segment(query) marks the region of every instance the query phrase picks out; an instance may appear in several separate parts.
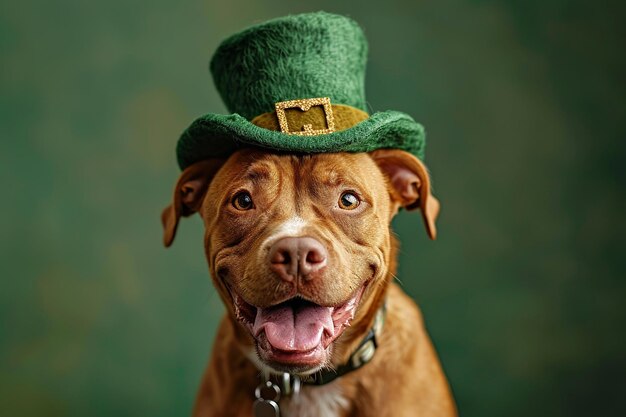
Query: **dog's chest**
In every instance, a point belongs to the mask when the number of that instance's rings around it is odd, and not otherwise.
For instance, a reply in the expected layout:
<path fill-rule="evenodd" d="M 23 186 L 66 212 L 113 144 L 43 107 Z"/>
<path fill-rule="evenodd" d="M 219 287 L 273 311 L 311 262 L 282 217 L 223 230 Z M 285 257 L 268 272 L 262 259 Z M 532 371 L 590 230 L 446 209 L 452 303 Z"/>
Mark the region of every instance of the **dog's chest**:
<path fill-rule="evenodd" d="M 303 387 L 297 398 L 291 398 L 287 401 L 282 401 L 280 406 L 281 410 L 281 416 L 288 417 L 339 417 L 344 415 L 349 406 L 349 400 L 342 394 L 339 384 L 330 384 L 323 386 L 307 386 Z"/>

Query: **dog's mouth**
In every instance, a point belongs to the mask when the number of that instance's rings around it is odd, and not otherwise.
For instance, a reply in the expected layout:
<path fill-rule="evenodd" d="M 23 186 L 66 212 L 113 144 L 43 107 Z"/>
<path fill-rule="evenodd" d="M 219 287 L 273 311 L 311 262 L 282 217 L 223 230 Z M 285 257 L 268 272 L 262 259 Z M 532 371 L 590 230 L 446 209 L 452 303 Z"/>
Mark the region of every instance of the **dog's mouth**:
<path fill-rule="evenodd" d="M 234 291 L 230 290 L 234 303 L 235 316 L 250 332 L 256 342 L 257 351 L 262 359 L 277 368 L 305 370 L 321 366 L 327 359 L 327 350 L 331 343 L 339 337 L 354 317 L 364 291 L 366 284 L 364 284 L 346 301 L 335 306 L 322 306 L 306 300 L 296 297 L 276 305 L 264 308 L 257 307 L 248 303 Z"/>

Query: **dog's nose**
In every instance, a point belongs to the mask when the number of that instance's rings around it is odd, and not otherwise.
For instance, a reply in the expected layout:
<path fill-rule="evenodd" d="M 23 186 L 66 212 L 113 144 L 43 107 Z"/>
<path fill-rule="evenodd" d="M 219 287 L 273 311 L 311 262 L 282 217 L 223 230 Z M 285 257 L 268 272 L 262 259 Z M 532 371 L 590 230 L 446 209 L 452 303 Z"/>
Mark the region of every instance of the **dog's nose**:
<path fill-rule="evenodd" d="M 271 269 L 275 271 L 284 281 L 292 281 L 299 275 L 303 278 L 309 280 L 315 278 L 315 273 L 327 265 L 327 252 L 324 246 L 318 241 L 310 237 L 289 237 L 281 239 L 274 243 L 270 250 L 269 256 Z"/>

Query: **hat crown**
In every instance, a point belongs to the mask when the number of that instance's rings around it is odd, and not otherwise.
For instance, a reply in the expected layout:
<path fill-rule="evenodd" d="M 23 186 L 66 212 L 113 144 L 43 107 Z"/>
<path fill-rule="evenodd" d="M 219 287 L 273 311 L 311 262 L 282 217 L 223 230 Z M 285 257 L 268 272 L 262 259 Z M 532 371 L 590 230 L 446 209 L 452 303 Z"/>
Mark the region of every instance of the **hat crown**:
<path fill-rule="evenodd" d="M 249 120 L 261 114 L 272 111 L 276 102 L 306 98 L 329 97 L 333 104 L 344 104 L 366 111 L 364 83 L 367 54 L 367 43 L 363 32 L 356 22 L 343 16 L 321 12 L 282 17 L 247 29 L 226 39 L 218 48 L 211 61 L 210 67 L 216 87 L 229 111 L 241 115 Z"/>

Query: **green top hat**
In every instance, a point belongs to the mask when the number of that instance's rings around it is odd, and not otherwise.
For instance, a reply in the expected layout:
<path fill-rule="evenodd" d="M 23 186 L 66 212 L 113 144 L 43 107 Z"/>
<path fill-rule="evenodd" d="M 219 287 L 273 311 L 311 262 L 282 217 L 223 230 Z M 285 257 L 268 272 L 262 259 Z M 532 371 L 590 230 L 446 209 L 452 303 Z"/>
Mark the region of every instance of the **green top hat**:
<path fill-rule="evenodd" d="M 208 114 L 197 119 L 182 133 L 177 146 L 178 165 L 183 169 L 194 163 L 207 158 L 227 156 L 241 147 L 259 147 L 277 151 L 310 153 L 333 152 L 363 152 L 383 148 L 405 149 L 423 160 L 425 141 L 424 128 L 405 113 L 393 111 L 377 112 L 370 116 L 366 112 L 364 85 L 367 43 L 362 30 L 353 20 L 342 16 L 321 12 L 278 18 L 242 31 L 222 42 L 212 59 L 210 67 L 217 88 L 231 115 Z"/>

